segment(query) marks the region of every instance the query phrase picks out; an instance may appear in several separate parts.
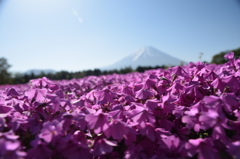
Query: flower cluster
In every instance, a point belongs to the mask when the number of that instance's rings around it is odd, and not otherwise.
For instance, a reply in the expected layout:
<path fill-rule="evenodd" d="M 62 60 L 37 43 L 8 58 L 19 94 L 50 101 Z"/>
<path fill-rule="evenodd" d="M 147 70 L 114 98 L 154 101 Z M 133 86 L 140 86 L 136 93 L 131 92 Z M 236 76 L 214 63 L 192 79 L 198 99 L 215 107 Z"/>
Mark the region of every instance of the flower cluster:
<path fill-rule="evenodd" d="M 173 67 L 166 70 L 162 69 L 150 70 L 140 74 L 136 72 L 123 75 L 116 74 L 96 77 L 91 76 L 79 79 L 56 81 L 51 81 L 45 77 L 31 80 L 29 84 L 1 86 L 0 91 L 0 158 L 33 159 L 42 159 L 57 158 L 62 159 L 123 158 L 127 159 L 136 158 L 150 159 L 165 158 L 197 158 L 201 159 L 240 158 L 240 59 L 235 59 L 232 52 L 225 56 L 229 61 L 222 65 L 208 64 L 199 62 L 186 65 Z"/>

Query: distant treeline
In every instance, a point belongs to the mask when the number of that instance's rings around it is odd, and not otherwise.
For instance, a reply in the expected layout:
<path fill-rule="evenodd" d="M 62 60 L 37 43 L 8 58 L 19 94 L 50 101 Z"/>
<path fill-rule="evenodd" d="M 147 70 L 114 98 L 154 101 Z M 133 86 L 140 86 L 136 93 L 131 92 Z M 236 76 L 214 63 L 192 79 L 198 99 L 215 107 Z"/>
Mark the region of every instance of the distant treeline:
<path fill-rule="evenodd" d="M 149 66 L 147 67 L 140 66 L 135 69 L 130 68 L 132 67 L 127 67 L 119 70 L 115 70 L 117 69 L 106 71 L 108 70 L 101 71 L 100 69 L 88 70 L 80 71 L 76 72 L 60 71 L 53 74 L 54 73 L 50 73 L 46 74 L 43 72 L 41 74 L 37 75 L 33 74 L 35 73 L 27 74 L 20 74 L 20 73 L 13 75 L 15 76 L 10 78 L 7 83 L 12 84 L 21 84 L 29 82 L 32 79 L 40 78 L 45 76 L 46 77 L 52 80 L 60 80 L 64 79 L 69 80 L 75 78 L 75 79 L 82 78 L 88 76 L 97 76 L 111 74 L 115 73 L 120 74 L 124 74 L 134 72 L 143 72 L 147 70 L 160 68 L 165 69 L 168 67 L 166 66 L 162 65 L 164 66 L 159 66 L 153 67 Z"/>
<path fill-rule="evenodd" d="M 40 78 L 45 76 L 46 77 L 52 80 L 60 80 L 67 79 L 65 80 L 73 79 L 73 78 L 77 79 L 92 75 L 97 76 L 111 74 L 115 73 L 120 74 L 124 74 L 134 72 L 143 72 L 147 70 L 160 68 L 165 69 L 168 67 L 163 65 L 164 66 L 148 67 L 144 67 L 140 66 L 135 69 L 130 68 L 132 67 L 127 67 L 119 70 L 101 71 L 100 69 L 88 70 L 81 71 L 75 72 L 61 71 L 54 73 L 55 74 L 51 73 L 46 74 L 43 72 L 39 75 L 35 75 L 34 73 L 28 74 L 23 74 L 19 73 L 12 75 L 8 70 L 11 66 L 4 57 L 0 58 L 0 85 L 3 84 L 20 84 L 27 83 L 32 79 Z M 240 57 L 240 48 L 238 48 L 233 50 L 229 51 L 220 52 L 220 53 L 213 56 L 211 63 L 221 64 L 227 62 L 227 59 L 224 58 L 224 55 L 229 52 L 231 52 L 231 51 L 235 53 L 235 57 L 236 59 Z"/>

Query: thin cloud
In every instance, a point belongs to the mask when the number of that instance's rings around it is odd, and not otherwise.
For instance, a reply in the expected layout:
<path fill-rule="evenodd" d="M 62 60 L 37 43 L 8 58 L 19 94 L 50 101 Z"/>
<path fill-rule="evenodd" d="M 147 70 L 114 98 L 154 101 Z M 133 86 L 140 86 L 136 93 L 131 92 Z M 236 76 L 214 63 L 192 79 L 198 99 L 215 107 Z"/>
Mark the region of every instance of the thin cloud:
<path fill-rule="evenodd" d="M 78 12 L 74 9 L 73 8 L 72 12 L 74 15 L 74 16 L 78 17 L 79 16 Z"/>
<path fill-rule="evenodd" d="M 78 21 L 81 23 L 83 23 L 83 22 L 82 18 L 78 17 Z"/>
<path fill-rule="evenodd" d="M 75 17 L 77 17 L 77 20 L 81 23 L 83 23 L 83 19 L 81 18 L 76 10 L 77 9 L 72 9 L 72 12 Z"/>

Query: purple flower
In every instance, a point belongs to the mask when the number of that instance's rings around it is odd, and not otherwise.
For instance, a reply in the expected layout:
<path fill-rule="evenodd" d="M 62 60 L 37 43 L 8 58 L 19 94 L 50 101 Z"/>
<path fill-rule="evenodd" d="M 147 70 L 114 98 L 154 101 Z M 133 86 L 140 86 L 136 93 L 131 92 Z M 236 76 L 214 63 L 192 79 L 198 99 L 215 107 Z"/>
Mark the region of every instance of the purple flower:
<path fill-rule="evenodd" d="M 164 151 L 162 152 L 165 152 L 165 154 L 168 154 L 166 155 L 172 158 L 174 158 L 180 155 L 182 150 L 183 150 L 183 145 L 184 145 L 179 138 L 173 135 L 169 136 L 167 136 L 163 138 L 162 138 L 160 146 L 160 149 Z"/>
<path fill-rule="evenodd" d="M 132 102 L 136 102 L 136 98 L 135 100 L 134 96 L 128 96 L 130 95 L 124 97 L 123 95 L 122 98 L 124 98 L 125 102 L 124 100 L 123 104 L 127 104 L 126 105 L 131 103 Z"/>
<path fill-rule="evenodd" d="M 53 138 L 61 134 L 62 128 L 62 123 L 58 123 L 60 122 L 56 120 L 51 121 L 53 122 L 49 122 L 49 121 L 44 123 L 43 126 L 43 127 L 40 134 L 39 133 L 39 138 L 44 140 L 44 141 L 48 143 L 52 142 Z"/>
<path fill-rule="evenodd" d="M 17 137 L 12 131 L 8 131 L 10 132 L 0 133 L 0 158 L 13 159 L 23 159 L 26 155 L 26 153 L 20 150 L 22 149 L 21 144 L 18 139 L 18 135 Z"/>
<path fill-rule="evenodd" d="M 206 78 L 210 80 L 208 81 L 213 81 L 215 79 L 219 77 L 216 75 L 217 74 L 212 71 L 211 71 L 208 73 L 207 74 Z"/>
<path fill-rule="evenodd" d="M 130 145 L 127 149 L 126 151 L 125 149 L 124 155 L 124 159 L 133 159 L 131 158 L 138 159 L 147 159 L 150 157 L 146 157 L 148 156 L 144 153 L 142 145 L 138 144 L 134 144 Z"/>
<path fill-rule="evenodd" d="M 202 128 L 205 130 L 206 130 L 214 126 L 217 122 L 221 120 L 221 121 L 223 120 L 219 117 L 221 117 L 218 112 L 215 111 L 210 109 L 208 112 L 206 112 L 199 116 L 199 120 L 202 124 Z M 223 115 L 222 118 L 224 117 Z"/>
<path fill-rule="evenodd" d="M 168 94 L 162 97 L 161 109 L 166 113 L 172 113 L 173 109 L 174 111 L 175 106 L 174 101 L 176 100 L 172 95 Z"/>
<path fill-rule="evenodd" d="M 7 88 L 9 89 L 6 89 L 4 93 L 2 94 L 4 94 L 9 98 L 15 98 L 19 96 L 20 96 L 20 94 L 16 89 L 12 88 Z"/>
<path fill-rule="evenodd" d="M 114 101 L 114 99 L 116 96 L 116 94 L 112 92 L 110 91 L 112 90 L 106 89 L 98 91 L 96 91 L 94 93 L 95 99 L 96 97 L 97 104 L 107 104 L 109 101 L 110 103 Z"/>
<path fill-rule="evenodd" d="M 240 141 L 235 141 L 233 142 L 232 142 L 227 145 L 228 149 L 227 151 L 234 157 L 232 158 L 236 158 L 236 159 L 240 158 Z"/>
<path fill-rule="evenodd" d="M 226 84 L 222 82 L 223 81 L 219 78 L 216 78 L 215 80 L 211 82 L 211 86 L 212 85 L 214 89 L 219 89 L 222 93 L 224 89 L 226 85 Z"/>
<path fill-rule="evenodd" d="M 144 100 L 151 98 L 155 96 L 155 92 L 153 92 L 153 90 L 146 89 L 142 89 L 136 92 L 136 98 Z"/>
<path fill-rule="evenodd" d="M 74 128 L 79 129 L 83 131 L 85 130 L 87 126 L 87 122 L 85 120 L 85 114 L 80 112 L 81 113 L 74 113 L 76 112 L 69 114 L 64 114 L 63 117 L 63 129 L 67 131 L 74 131 Z"/>
<path fill-rule="evenodd" d="M 183 68 L 179 66 L 176 66 L 172 68 L 173 72 L 172 70 L 173 75 L 178 76 L 179 76 L 183 77 L 187 75 L 187 73 Z"/>
<path fill-rule="evenodd" d="M 228 120 L 222 112 L 216 112 L 215 110 L 211 110 L 211 108 L 209 111 L 202 114 L 199 118 L 199 120 L 202 124 L 201 128 L 204 130 L 206 130 L 210 128 L 214 129 L 213 130 L 212 134 L 213 138 L 218 139 L 224 142 L 228 142 L 228 139 L 225 133 L 224 128 L 229 129 L 231 129 L 231 127 L 227 125 Z"/>
<path fill-rule="evenodd" d="M 124 87 L 122 89 L 122 93 L 126 95 L 133 96 L 133 87 L 128 85 L 121 86 Z"/>
<path fill-rule="evenodd" d="M 2 131 L 9 125 L 7 125 L 5 117 L 7 117 L 7 114 L 0 114 L 0 131 Z"/>
<path fill-rule="evenodd" d="M 204 139 L 198 138 L 200 139 L 191 139 L 185 144 L 185 148 L 186 148 L 188 152 L 187 154 L 189 157 L 193 157 L 197 152 L 198 154 L 198 159 L 218 159 L 221 157 L 218 154 L 217 150 L 214 147 L 213 149 L 213 144 L 210 139 Z"/>
<path fill-rule="evenodd" d="M 29 82 L 33 85 L 34 88 L 41 88 L 39 89 L 46 88 L 48 85 L 49 84 L 53 83 L 48 79 L 45 77 L 40 78 L 42 79 L 34 79 Z"/>
<path fill-rule="evenodd" d="M 66 149 L 64 149 L 60 152 L 62 153 L 61 155 L 68 159 L 77 159 L 81 158 L 86 159 L 92 159 L 92 155 L 90 153 L 88 149 L 84 148 L 78 147 L 75 145 L 67 144 L 66 147 Z"/>
<path fill-rule="evenodd" d="M 155 141 L 156 137 L 155 130 L 154 131 L 155 128 L 152 124 L 148 123 L 146 123 L 146 125 L 145 129 L 140 129 L 139 131 L 141 135 L 146 135 L 150 140 Z"/>
<path fill-rule="evenodd" d="M 0 85 L 0 158 L 25 158 L 30 159 L 39 158 L 68 158 L 72 159 L 83 158 L 94 158 L 98 159 L 113 158 L 150 158 L 154 159 L 163 158 L 225 158 L 240 157 L 239 149 L 240 145 L 240 81 L 240 59 L 235 60 L 232 52 L 225 56 L 229 61 L 223 65 L 207 64 L 199 62 L 167 69 L 148 70 L 143 73 L 136 72 L 123 75 L 115 74 L 111 75 L 91 76 L 79 79 L 55 81 L 51 81 L 45 77 L 31 80 L 30 84 L 14 85 Z"/>
<path fill-rule="evenodd" d="M 238 92 L 240 88 L 239 79 L 238 79 L 232 75 L 228 75 L 230 76 L 226 76 L 222 78 L 222 80 L 225 84 L 226 86 L 224 91 L 227 92 L 232 93 L 236 93 Z"/>
<path fill-rule="evenodd" d="M 10 112 L 12 109 L 13 111 L 13 107 L 8 106 L 3 103 L 0 103 L 0 113 L 2 114 L 6 114 Z"/>
<path fill-rule="evenodd" d="M 51 149 L 50 150 L 46 144 L 38 144 L 40 145 L 36 145 L 36 147 L 34 147 L 29 150 L 28 149 L 27 156 L 26 158 L 29 159 L 47 159 L 51 158 L 51 157 L 53 153 Z"/>
<path fill-rule="evenodd" d="M 128 133 L 124 136 L 124 140 L 125 138 L 124 142 L 126 145 L 130 145 L 131 144 L 137 140 L 137 135 L 139 134 L 134 128 L 130 128 Z M 136 123 L 132 124 L 128 124 L 129 127 L 133 127 L 137 125 L 133 125 Z"/>
<path fill-rule="evenodd" d="M 120 105 L 120 106 L 115 107 L 112 109 L 113 110 L 108 113 L 113 119 L 117 119 L 124 120 L 125 118 L 124 114 L 124 110 L 123 106 Z"/>
<path fill-rule="evenodd" d="M 16 129 L 17 131 L 20 127 L 22 130 L 26 130 L 28 126 L 27 116 L 25 116 L 21 114 L 18 112 L 14 112 L 12 115 L 13 118 L 12 119 L 11 123 L 8 125 L 11 125 L 12 129 L 12 130 L 16 132 Z"/>
<path fill-rule="evenodd" d="M 224 55 L 224 59 L 225 58 L 229 60 L 233 59 L 234 57 L 234 52 L 229 52 L 228 54 Z"/>
<path fill-rule="evenodd" d="M 23 159 L 26 155 L 26 153 L 22 151 L 20 151 L 20 142 L 18 141 L 6 141 L 6 140 L 1 138 L 0 141 L 0 157 L 6 159 Z"/>
<path fill-rule="evenodd" d="M 240 101 L 239 97 L 238 97 L 233 93 L 223 93 L 220 97 L 223 102 L 225 106 L 224 107 L 227 112 L 230 113 L 237 109 L 240 105 L 239 101 Z"/>
<path fill-rule="evenodd" d="M 75 145 L 67 144 L 66 147 L 66 149 L 63 149 L 61 153 L 62 153 L 61 156 L 61 157 L 63 156 L 68 159 L 79 159 L 80 157 L 84 159 L 92 159 L 92 155 L 90 153 L 88 149 L 84 148 L 78 147 Z"/>
<path fill-rule="evenodd" d="M 135 83 L 133 86 L 133 90 L 135 93 L 141 89 L 143 89 L 143 84 L 141 83 Z"/>
<path fill-rule="evenodd" d="M 123 138 L 123 136 L 127 134 L 129 132 L 129 128 L 126 123 L 123 122 L 119 120 L 115 119 L 114 121 L 113 119 L 109 126 L 105 131 L 104 134 L 109 138 L 111 135 L 112 137 L 112 138 L 119 141 L 120 142 Z"/>
<path fill-rule="evenodd" d="M 44 102 L 46 98 L 47 92 L 47 90 L 45 89 L 31 89 L 27 91 L 26 90 L 25 94 L 27 97 L 33 101 Z"/>
<path fill-rule="evenodd" d="M 167 89 L 169 88 L 171 81 L 165 78 L 160 78 L 163 80 L 161 80 L 156 84 L 157 90 L 159 96 L 165 95 L 167 93 Z"/>
<path fill-rule="evenodd" d="M 93 147 L 93 152 L 92 152 L 94 156 L 98 156 L 106 154 L 110 152 L 112 152 L 113 148 L 113 146 L 117 146 L 117 143 L 113 141 L 110 141 L 106 139 L 99 137 L 98 137 L 94 140 Z"/>
<path fill-rule="evenodd" d="M 92 114 L 86 115 L 85 120 L 87 121 L 88 125 L 89 128 L 94 130 L 95 133 L 98 134 L 106 130 L 108 127 L 109 126 L 108 115 L 104 113 L 102 113 L 102 109 L 99 109 L 96 113 L 95 115 L 90 115 Z"/>
<path fill-rule="evenodd" d="M 177 95 L 181 92 L 182 92 L 184 87 L 178 82 L 175 83 L 169 88 L 166 90 L 170 91 L 170 94 Z"/>
<path fill-rule="evenodd" d="M 164 128 L 164 129 L 169 131 L 173 129 L 175 125 L 175 123 L 167 119 L 163 118 L 164 119 L 157 120 L 157 122 L 160 128 Z"/>
<path fill-rule="evenodd" d="M 139 126 L 144 129 L 146 126 L 146 124 L 147 122 L 153 124 L 153 126 L 155 122 L 155 118 L 152 113 L 149 112 L 143 108 L 139 106 L 138 106 L 130 112 L 129 111 L 130 118 L 134 121 L 132 122 L 138 123 Z"/>
<path fill-rule="evenodd" d="M 211 96 L 205 96 L 203 99 L 204 103 L 205 101 L 205 106 L 210 109 L 214 109 L 219 110 L 222 108 L 222 103 L 221 99 L 217 96 L 209 95 Z"/>
<path fill-rule="evenodd" d="M 153 74 L 148 75 L 150 76 L 146 78 L 146 80 L 144 84 L 144 88 L 147 89 L 155 89 L 155 85 L 157 82 L 157 75 L 152 73 Z"/>
<path fill-rule="evenodd" d="M 190 129 L 192 128 L 197 132 L 199 132 L 201 127 L 201 123 L 198 118 L 199 118 L 200 114 L 198 109 L 195 107 L 191 108 L 189 111 L 185 111 L 185 114 L 188 116 L 183 116 L 182 118 L 182 122 L 185 123 L 186 123 L 186 127 Z"/>
<path fill-rule="evenodd" d="M 87 144 L 88 144 L 84 133 L 80 131 L 75 131 L 73 135 L 71 134 L 69 134 L 65 137 L 60 139 L 59 142 L 59 143 L 56 148 L 60 153 L 60 156 L 63 156 L 70 159 L 78 159 L 81 155 L 81 158 L 91 159 L 92 157 L 92 155 L 90 153 L 90 149 L 89 149 Z"/>

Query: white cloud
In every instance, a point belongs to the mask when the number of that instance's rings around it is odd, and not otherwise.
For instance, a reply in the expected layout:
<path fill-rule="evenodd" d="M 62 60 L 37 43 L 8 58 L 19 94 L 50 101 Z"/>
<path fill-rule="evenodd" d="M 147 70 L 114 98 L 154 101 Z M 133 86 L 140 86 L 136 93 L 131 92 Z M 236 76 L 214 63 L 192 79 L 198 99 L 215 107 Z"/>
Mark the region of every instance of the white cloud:
<path fill-rule="evenodd" d="M 76 9 L 73 8 L 72 11 L 73 15 L 78 18 L 76 19 L 81 23 L 83 23 L 83 19 L 81 18 L 76 10 Z"/>

